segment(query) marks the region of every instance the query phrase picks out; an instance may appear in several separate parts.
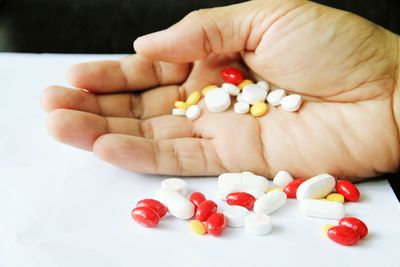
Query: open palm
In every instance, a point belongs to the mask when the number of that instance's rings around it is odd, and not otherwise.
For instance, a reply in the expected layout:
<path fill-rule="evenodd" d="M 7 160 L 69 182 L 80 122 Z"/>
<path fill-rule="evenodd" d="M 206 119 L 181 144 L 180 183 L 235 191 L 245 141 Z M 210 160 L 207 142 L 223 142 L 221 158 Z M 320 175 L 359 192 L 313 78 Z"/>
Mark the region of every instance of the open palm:
<path fill-rule="evenodd" d="M 324 172 L 355 179 L 369 177 L 397 169 L 399 156 L 397 129 L 392 110 L 392 96 L 396 83 L 398 37 L 354 15 L 308 2 L 296 1 L 253 1 L 243 4 L 191 13 L 179 23 L 164 31 L 138 39 L 134 45 L 138 54 L 116 61 L 105 61 L 80 64 L 73 67 L 69 75 L 71 84 L 88 91 L 54 86 L 47 88 L 43 96 L 44 109 L 50 112 L 49 130 L 59 141 L 84 149 L 91 150 L 102 159 L 126 169 L 139 172 L 184 175 L 216 175 L 226 171 L 235 172 L 247 170 L 270 177 L 280 169 L 288 170 L 297 177 L 307 177 Z M 298 113 L 290 113 L 271 107 L 267 115 L 257 118 L 247 115 L 238 115 L 231 110 L 221 113 L 208 112 L 201 101 L 202 115 L 195 122 L 170 114 L 175 100 L 185 100 L 187 94 L 211 84 L 221 84 L 220 71 L 227 66 L 234 66 L 243 70 L 249 78 L 269 80 L 274 86 L 304 95 L 306 100 Z"/>

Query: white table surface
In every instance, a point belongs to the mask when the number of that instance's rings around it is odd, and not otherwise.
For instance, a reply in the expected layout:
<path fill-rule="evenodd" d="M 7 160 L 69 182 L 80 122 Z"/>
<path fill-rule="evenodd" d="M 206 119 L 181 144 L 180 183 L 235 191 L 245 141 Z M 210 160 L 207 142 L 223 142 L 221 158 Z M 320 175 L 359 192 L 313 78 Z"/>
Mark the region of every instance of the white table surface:
<path fill-rule="evenodd" d="M 130 211 L 138 200 L 151 196 L 158 188 L 163 177 L 151 175 L 141 175 L 124 171 L 100 161 L 91 154 L 58 143 L 49 137 L 46 131 L 46 114 L 40 109 L 39 100 L 42 89 L 49 84 L 65 84 L 64 73 L 71 64 L 82 61 L 107 58 L 116 58 L 120 56 L 7 54 L 0 54 L 0 88 L 1 92 L 0 109 L 0 267 L 36 266 L 40 267 L 83 266 L 109 267 L 128 266 L 324 266 L 400 266 L 400 229 L 400 206 L 386 180 L 377 180 L 358 184 L 363 197 L 360 202 L 346 204 L 347 214 L 361 218 L 369 225 L 370 236 L 354 247 L 346 247 L 335 244 L 321 234 L 322 225 L 336 221 L 303 217 L 299 214 L 296 200 L 292 200 L 280 210 L 272 214 L 273 230 L 268 236 L 250 236 L 241 229 L 228 228 L 221 237 L 195 235 L 188 230 L 188 222 L 169 217 L 163 219 L 158 228 L 148 229 L 135 224 L 130 217 Z M 186 178 L 190 189 L 202 191 L 211 199 L 215 199 L 216 179 L 212 178 Z"/>

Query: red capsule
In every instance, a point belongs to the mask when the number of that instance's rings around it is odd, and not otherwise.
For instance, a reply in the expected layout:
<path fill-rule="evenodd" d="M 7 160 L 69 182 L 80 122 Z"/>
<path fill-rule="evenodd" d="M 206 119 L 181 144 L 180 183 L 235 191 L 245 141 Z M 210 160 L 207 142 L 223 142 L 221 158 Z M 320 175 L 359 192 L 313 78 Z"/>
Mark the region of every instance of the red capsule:
<path fill-rule="evenodd" d="M 354 217 L 345 217 L 339 220 L 339 225 L 345 226 L 351 228 L 357 232 L 360 236 L 360 238 L 363 238 L 368 235 L 368 228 L 364 222 Z"/>
<path fill-rule="evenodd" d="M 241 71 L 235 68 L 227 67 L 221 73 L 221 75 L 224 81 L 228 83 L 231 83 L 237 85 L 243 81 L 243 75 Z"/>
<path fill-rule="evenodd" d="M 360 193 L 356 186 L 352 183 L 348 181 L 344 180 L 338 180 L 336 184 L 336 191 L 344 196 L 344 197 L 347 201 L 351 201 L 356 202 L 358 201 L 360 197 Z"/>
<path fill-rule="evenodd" d="M 198 192 L 194 192 L 190 195 L 189 200 L 194 204 L 195 208 L 196 210 L 200 204 L 206 200 L 205 196 L 202 193 Z"/>
<path fill-rule="evenodd" d="M 335 242 L 340 244 L 343 245 L 350 246 L 355 244 L 359 241 L 360 237 L 360 236 L 356 231 L 351 228 L 345 226 L 339 225 L 340 226 L 335 226 L 329 229 L 328 232 L 328 237 Z"/>
<path fill-rule="evenodd" d="M 160 218 L 157 212 L 151 208 L 142 206 L 143 207 L 137 207 L 132 210 L 131 215 L 134 220 L 138 223 L 144 226 L 149 227 L 153 227 L 157 226 L 160 220 Z"/>
<path fill-rule="evenodd" d="M 224 230 L 226 226 L 226 220 L 225 216 L 221 213 L 214 213 L 208 218 L 206 222 L 206 226 L 207 232 L 211 234 L 212 235 L 217 236 L 221 234 Z"/>
<path fill-rule="evenodd" d="M 203 222 L 207 220 L 212 214 L 217 212 L 217 205 L 214 201 L 210 200 L 205 200 L 199 205 L 195 214 L 195 218 L 200 221 Z"/>
<path fill-rule="evenodd" d="M 235 205 L 244 207 L 248 209 L 252 209 L 255 201 L 256 200 L 254 196 L 248 193 L 244 192 L 235 192 L 228 194 L 226 197 L 226 201 L 228 205 Z"/>
<path fill-rule="evenodd" d="M 285 187 L 283 191 L 285 192 L 288 198 L 296 198 L 296 195 L 298 187 L 306 180 L 302 178 L 298 178 L 300 179 L 296 179 L 291 182 Z"/>
<path fill-rule="evenodd" d="M 160 218 L 162 218 L 167 212 L 167 207 L 163 204 L 160 202 L 154 199 L 143 199 L 137 203 L 137 207 L 147 207 L 152 209 L 157 212 Z"/>

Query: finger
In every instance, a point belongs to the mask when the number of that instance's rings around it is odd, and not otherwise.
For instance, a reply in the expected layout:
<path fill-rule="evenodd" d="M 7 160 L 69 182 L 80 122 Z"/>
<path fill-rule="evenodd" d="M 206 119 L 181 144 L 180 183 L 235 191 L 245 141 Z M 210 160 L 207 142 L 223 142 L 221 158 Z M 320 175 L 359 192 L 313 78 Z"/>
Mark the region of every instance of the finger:
<path fill-rule="evenodd" d="M 72 66 L 67 75 L 67 79 L 73 86 L 86 89 L 92 92 L 101 93 L 132 91 L 151 88 L 162 85 L 181 84 L 187 77 L 190 71 L 191 64 L 174 64 L 163 62 L 153 61 L 138 55 L 133 55 L 117 61 L 113 60 L 99 61 L 82 63 Z"/>
<path fill-rule="evenodd" d="M 216 154 L 211 140 L 198 138 L 184 138 L 161 140 L 154 140 L 131 136 L 112 134 L 104 135 L 97 139 L 93 147 L 94 154 L 103 160 L 130 171 L 145 173 L 152 173 L 170 175 L 177 175 L 198 176 L 215 175 L 225 171 Z"/>
<path fill-rule="evenodd" d="M 97 138 L 105 134 L 114 133 L 129 135 L 152 139 L 163 139 L 187 137 L 193 136 L 192 123 L 183 117 L 172 116 L 164 116 L 146 120 L 140 120 L 128 118 L 109 118 L 89 113 L 71 110 L 59 109 L 51 112 L 48 119 L 48 128 L 51 135 L 58 141 L 86 150 L 92 150 L 93 144 Z"/>

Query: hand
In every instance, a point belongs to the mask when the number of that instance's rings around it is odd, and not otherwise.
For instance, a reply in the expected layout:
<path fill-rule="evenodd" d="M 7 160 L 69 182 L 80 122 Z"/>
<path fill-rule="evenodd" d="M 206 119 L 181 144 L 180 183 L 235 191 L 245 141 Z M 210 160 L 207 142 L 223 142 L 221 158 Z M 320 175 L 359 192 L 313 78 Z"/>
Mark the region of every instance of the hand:
<path fill-rule="evenodd" d="M 324 172 L 355 180 L 395 171 L 399 164 L 399 146 L 398 131 L 393 112 L 393 94 L 397 89 L 400 40 L 397 36 L 355 15 L 306 1 L 253 1 L 231 6 L 192 12 L 181 21 L 166 30 L 141 37 L 134 44 L 137 54 L 118 61 L 103 61 L 74 65 L 69 73 L 69 81 L 74 87 L 85 88 L 88 92 L 55 86 L 46 89 L 42 101 L 45 110 L 50 112 L 48 126 L 50 133 L 59 141 L 80 148 L 90 150 L 101 159 L 131 171 L 175 175 L 217 175 L 223 172 L 251 171 L 271 178 L 280 169 L 288 170 L 296 177 L 309 177 Z M 248 77 L 267 80 L 277 87 L 283 88 L 292 93 L 302 94 L 306 100 L 298 113 L 290 113 L 271 107 L 268 113 L 260 118 L 235 114 L 232 110 L 221 113 L 210 113 L 203 106 L 201 118 L 191 122 L 185 118 L 169 115 L 175 100 L 184 100 L 187 94 L 211 84 L 221 84 L 220 71 L 227 66 L 234 66 L 243 70 Z"/>

